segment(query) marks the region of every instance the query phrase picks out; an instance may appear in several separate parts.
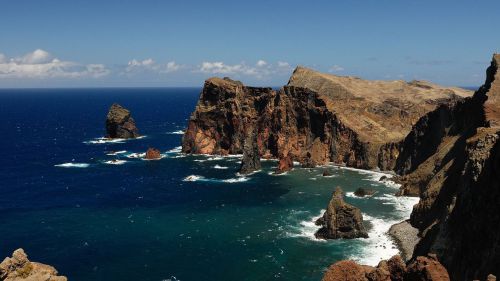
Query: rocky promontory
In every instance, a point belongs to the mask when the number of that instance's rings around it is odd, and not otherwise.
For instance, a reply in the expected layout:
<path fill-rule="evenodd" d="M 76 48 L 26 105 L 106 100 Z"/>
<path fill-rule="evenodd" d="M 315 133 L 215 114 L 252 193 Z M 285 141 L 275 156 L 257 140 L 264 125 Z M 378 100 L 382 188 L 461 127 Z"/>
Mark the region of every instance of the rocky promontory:
<path fill-rule="evenodd" d="M 121 138 L 125 139 L 132 138 L 136 138 L 140 136 L 134 120 L 131 115 L 129 110 L 116 103 L 114 103 L 110 108 L 107 115 L 106 124 L 106 138 Z"/>
<path fill-rule="evenodd" d="M 18 249 L 13 252 L 12 257 L 6 257 L 0 264 L 0 280 L 5 281 L 67 281 L 67 278 L 63 276 L 58 276 L 57 270 L 52 266 L 40 263 L 29 261 L 27 256 L 23 249 Z"/>
<path fill-rule="evenodd" d="M 322 226 L 315 234 L 316 238 L 329 239 L 333 239 L 344 238 L 348 239 L 357 238 L 367 238 L 368 236 L 367 232 L 363 224 L 363 218 L 360 210 L 352 205 L 346 203 L 343 198 L 343 192 L 341 188 L 337 187 L 333 194 L 331 199 L 324 214 L 316 221 L 316 225 Z"/>
<path fill-rule="evenodd" d="M 307 167 L 333 162 L 359 168 L 379 168 L 383 170 L 393 169 L 398 156 L 400 143 L 406 136 L 419 118 L 443 104 L 470 96 L 471 92 L 458 88 L 447 88 L 421 81 L 406 82 L 402 81 L 368 81 L 353 77 L 343 77 L 321 73 L 304 67 L 297 67 L 287 85 L 278 90 L 270 88 L 249 87 L 228 78 L 211 78 L 206 80 L 197 105 L 189 120 L 188 128 L 183 138 L 182 149 L 184 153 L 221 154 L 242 154 L 247 129 L 251 127 L 256 132 L 258 149 L 260 157 L 281 159 L 279 173 L 290 169 L 289 163 L 296 161 Z"/>

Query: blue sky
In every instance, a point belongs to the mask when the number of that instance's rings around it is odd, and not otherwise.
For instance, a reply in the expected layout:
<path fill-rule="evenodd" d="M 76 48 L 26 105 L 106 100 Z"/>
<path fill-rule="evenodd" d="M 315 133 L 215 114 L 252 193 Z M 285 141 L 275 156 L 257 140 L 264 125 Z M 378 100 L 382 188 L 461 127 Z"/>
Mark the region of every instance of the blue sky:
<path fill-rule="evenodd" d="M 115 86 L 129 87 L 158 86 L 200 86 L 208 76 L 230 76 L 251 85 L 264 85 L 279 86 L 285 84 L 295 65 L 302 65 L 339 75 L 353 75 L 368 79 L 401 80 L 424 79 L 447 85 L 474 86 L 482 84 L 485 70 L 494 52 L 500 52 L 499 20 L 500 0 L 464 1 L 428 0 L 304 1 L 259 0 L 249 1 L 187 1 L 65 0 L 43 1 L 0 1 L 0 87 L 86 87 Z"/>

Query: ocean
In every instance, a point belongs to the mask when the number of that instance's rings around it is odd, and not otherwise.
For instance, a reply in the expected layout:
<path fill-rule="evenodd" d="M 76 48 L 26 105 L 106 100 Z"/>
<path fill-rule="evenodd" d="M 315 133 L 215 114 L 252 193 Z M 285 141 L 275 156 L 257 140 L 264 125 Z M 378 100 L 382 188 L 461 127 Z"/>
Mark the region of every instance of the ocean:
<path fill-rule="evenodd" d="M 196 280 L 320 280 L 325 269 L 335 261 L 349 258 L 371 265 L 398 252 L 394 244 L 385 233 L 392 224 L 408 218 L 416 198 L 394 197 L 397 186 L 379 182 L 380 173 L 331 166 L 312 169 L 297 168 L 284 175 L 272 175 L 276 161 L 264 161 L 262 171 L 245 177 L 236 176 L 241 157 L 193 156 L 180 154 L 182 133 L 199 96 L 200 88 L 105 88 L 97 89 L 0 89 L 0 146 L 3 152 L 0 158 L 0 259 L 10 255 L 16 248 L 24 248 L 31 260 L 53 265 L 71 281 L 104 280 L 131 281 Z M 361 209 L 370 238 L 326 241 L 314 239 L 314 221 L 324 211 L 336 186 L 340 186 L 346 193 L 345 200 Z M 134 140 L 107 142 L 102 140 L 107 110 L 114 101 L 130 109 L 143 138 Z M 162 150 L 164 158 L 157 161 L 146 161 L 138 158 L 149 146 Z M 352 192 L 359 187 L 373 188 L 378 192 L 371 198 L 356 198 Z M 334 176 L 322 177 L 324 169 L 330 169 Z"/>

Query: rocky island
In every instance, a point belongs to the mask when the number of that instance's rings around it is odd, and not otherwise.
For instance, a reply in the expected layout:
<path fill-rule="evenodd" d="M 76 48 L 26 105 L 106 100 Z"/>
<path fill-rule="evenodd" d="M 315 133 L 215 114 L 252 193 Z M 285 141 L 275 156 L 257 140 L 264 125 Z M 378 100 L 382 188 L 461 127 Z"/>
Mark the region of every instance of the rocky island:
<path fill-rule="evenodd" d="M 134 120 L 131 116 L 131 114 L 129 110 L 114 102 L 110 108 L 107 115 L 106 122 L 106 138 L 124 138 L 122 139 L 136 138 L 140 136 Z"/>

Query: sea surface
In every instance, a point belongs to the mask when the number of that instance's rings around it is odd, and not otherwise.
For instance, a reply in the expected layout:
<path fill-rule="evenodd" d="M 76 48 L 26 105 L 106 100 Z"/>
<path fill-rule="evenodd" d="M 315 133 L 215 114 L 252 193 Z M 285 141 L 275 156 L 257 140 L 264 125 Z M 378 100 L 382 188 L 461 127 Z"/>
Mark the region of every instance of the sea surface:
<path fill-rule="evenodd" d="M 11 255 L 13 250 L 23 247 L 32 260 L 53 265 L 72 281 L 105 280 L 127 281 L 202 280 L 319 280 L 327 267 L 335 261 L 350 258 L 372 265 L 397 253 L 397 249 L 385 233 L 391 224 L 407 218 L 416 199 L 394 197 L 397 186 L 377 181 L 383 174 L 331 166 L 308 169 L 298 168 L 284 175 L 277 176 L 270 174 L 276 166 L 276 161 L 264 161 L 262 171 L 245 177 L 236 176 L 240 157 L 192 156 L 180 154 L 181 137 L 201 90 L 197 88 L 114 89 L 32 89 L 0 90 L 0 148 L 0 259 Z M 347 192 L 346 201 L 362 209 L 370 238 L 364 239 L 326 241 L 314 239 L 314 220 L 321 215 L 337 185 Z M 105 119 L 108 108 L 114 101 L 130 109 L 143 138 L 134 140 L 109 142 L 103 141 Z M 139 158 L 150 146 L 162 150 L 164 158 L 157 161 L 146 161 Z M 378 192 L 371 198 L 355 198 L 352 193 L 359 187 L 373 188 Z M 332 170 L 333 177 L 322 177 L 324 169 Z"/>

